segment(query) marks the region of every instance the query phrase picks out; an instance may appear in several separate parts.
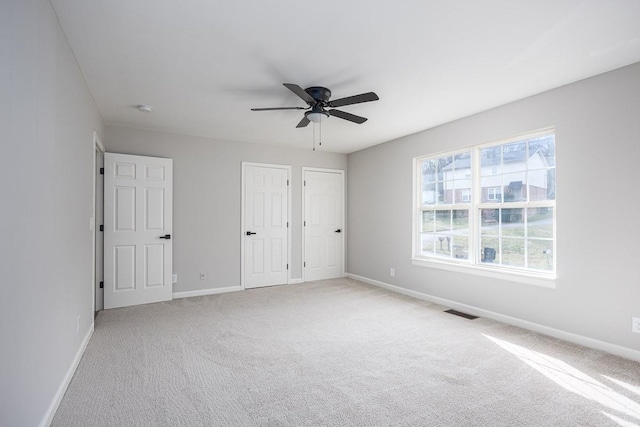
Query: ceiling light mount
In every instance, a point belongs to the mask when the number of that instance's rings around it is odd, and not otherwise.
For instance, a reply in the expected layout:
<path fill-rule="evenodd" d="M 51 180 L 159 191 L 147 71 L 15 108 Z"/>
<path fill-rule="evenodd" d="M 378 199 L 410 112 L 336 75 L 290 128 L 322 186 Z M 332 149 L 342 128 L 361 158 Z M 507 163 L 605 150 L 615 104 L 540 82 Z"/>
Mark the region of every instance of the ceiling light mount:
<path fill-rule="evenodd" d="M 141 112 L 146 113 L 150 113 L 153 111 L 153 107 L 152 107 L 148 105 L 142 104 L 135 107 Z"/>

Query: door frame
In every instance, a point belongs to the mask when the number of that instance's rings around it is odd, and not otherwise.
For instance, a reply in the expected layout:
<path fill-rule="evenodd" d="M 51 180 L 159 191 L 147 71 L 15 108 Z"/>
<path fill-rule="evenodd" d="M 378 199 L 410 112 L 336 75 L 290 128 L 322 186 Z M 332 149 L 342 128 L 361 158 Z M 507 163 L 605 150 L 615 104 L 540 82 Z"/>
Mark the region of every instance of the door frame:
<path fill-rule="evenodd" d="M 100 152 L 104 155 L 105 149 L 95 130 L 93 133 L 93 153 L 92 157 L 93 161 L 93 173 L 92 180 L 93 184 L 92 188 L 92 216 L 90 220 L 90 230 L 93 231 L 92 236 L 92 300 L 93 302 L 92 313 L 96 314 L 96 289 L 98 285 L 96 278 L 97 261 L 104 263 L 104 257 L 101 261 L 96 259 L 96 234 L 99 233 L 99 224 L 96 224 L 97 182 L 98 184 L 97 175 L 99 172 L 96 167 L 97 153 Z"/>
<path fill-rule="evenodd" d="M 291 228 L 292 220 L 291 216 L 292 212 L 292 189 L 293 185 L 292 174 L 292 168 L 290 165 L 272 164 L 266 163 L 248 162 L 243 161 L 241 164 L 241 203 L 240 230 L 241 246 L 240 285 L 242 290 L 245 290 L 245 231 L 245 172 L 247 166 L 263 167 L 270 168 L 285 169 L 287 172 L 287 178 L 288 182 L 287 189 L 287 216 L 288 220 L 287 235 L 287 263 L 289 267 L 287 270 L 287 284 L 291 284 L 291 273 L 292 269 L 291 262 Z"/>
<path fill-rule="evenodd" d="M 341 197 L 342 201 L 341 220 L 342 228 L 341 238 L 342 262 L 341 277 L 346 277 L 345 269 L 346 267 L 345 236 L 346 235 L 345 224 L 346 201 L 345 192 L 345 171 L 341 169 L 334 169 L 310 167 L 301 167 L 302 191 L 302 210 L 301 230 L 302 234 L 302 278 L 303 282 L 306 282 L 306 269 L 305 265 L 306 259 L 306 229 L 305 225 L 306 217 L 306 189 L 305 172 L 309 171 L 339 174 L 341 177 Z"/>

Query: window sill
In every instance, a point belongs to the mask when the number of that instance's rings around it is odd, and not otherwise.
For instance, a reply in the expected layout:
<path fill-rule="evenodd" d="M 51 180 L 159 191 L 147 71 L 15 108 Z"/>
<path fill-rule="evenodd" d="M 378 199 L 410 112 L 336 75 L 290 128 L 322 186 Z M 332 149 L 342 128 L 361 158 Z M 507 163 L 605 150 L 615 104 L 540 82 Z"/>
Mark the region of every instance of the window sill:
<path fill-rule="evenodd" d="M 482 265 L 472 265 L 460 262 L 420 258 L 412 258 L 412 264 L 417 266 L 457 272 L 479 276 L 488 277 L 503 280 L 548 288 L 556 289 L 556 276 L 550 275 L 531 273 L 521 273 L 513 271 L 506 271 Z"/>

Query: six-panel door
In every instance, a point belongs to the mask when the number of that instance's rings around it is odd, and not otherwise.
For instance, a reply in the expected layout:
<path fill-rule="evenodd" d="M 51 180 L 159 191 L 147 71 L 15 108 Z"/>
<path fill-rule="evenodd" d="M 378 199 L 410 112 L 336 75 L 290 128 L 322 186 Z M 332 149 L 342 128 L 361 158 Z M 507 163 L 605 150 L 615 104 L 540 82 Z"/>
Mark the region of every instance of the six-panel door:
<path fill-rule="evenodd" d="M 172 159 L 167 159 L 119 154 L 106 153 L 105 157 L 104 226 L 104 309 L 171 300 L 172 298 L 172 239 Z"/>
<path fill-rule="evenodd" d="M 339 277 L 343 277 L 343 175 L 340 170 L 335 172 L 327 171 L 304 170 L 303 174 L 304 184 L 304 274 L 305 281 L 320 280 Z"/>
<path fill-rule="evenodd" d="M 244 288 L 251 288 L 281 284 L 286 284 L 288 280 L 287 266 L 288 248 L 288 169 L 275 167 L 244 165 L 244 233 L 242 237 L 244 241 Z"/>

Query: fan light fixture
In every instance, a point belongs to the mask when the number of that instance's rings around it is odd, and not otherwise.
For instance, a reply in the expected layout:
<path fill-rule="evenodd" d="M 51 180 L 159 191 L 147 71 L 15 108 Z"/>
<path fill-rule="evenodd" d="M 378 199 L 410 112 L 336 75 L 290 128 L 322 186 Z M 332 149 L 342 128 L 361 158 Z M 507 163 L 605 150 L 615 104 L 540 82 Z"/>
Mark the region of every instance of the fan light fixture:
<path fill-rule="evenodd" d="M 324 117 L 329 117 L 329 114 L 328 114 L 324 112 L 311 112 L 306 115 L 307 119 L 314 123 L 321 123 Z"/>

